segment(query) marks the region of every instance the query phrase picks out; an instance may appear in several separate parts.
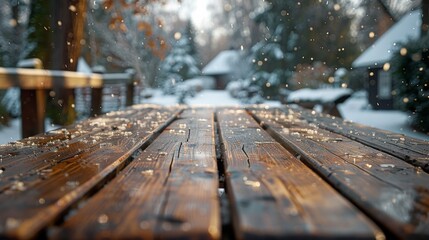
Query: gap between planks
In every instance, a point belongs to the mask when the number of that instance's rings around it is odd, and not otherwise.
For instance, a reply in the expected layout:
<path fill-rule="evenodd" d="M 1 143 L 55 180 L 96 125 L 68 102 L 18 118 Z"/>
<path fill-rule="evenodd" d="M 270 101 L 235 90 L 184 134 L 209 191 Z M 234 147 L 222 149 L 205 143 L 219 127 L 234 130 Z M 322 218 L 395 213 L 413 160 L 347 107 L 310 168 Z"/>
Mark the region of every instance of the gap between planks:
<path fill-rule="evenodd" d="M 216 153 L 218 171 L 219 181 L 219 199 L 221 219 L 221 238 L 224 240 L 236 239 L 234 237 L 234 230 L 232 225 L 231 206 L 229 200 L 229 194 L 225 180 L 226 175 L 225 166 L 225 160 L 223 152 L 223 144 L 221 140 L 220 131 L 220 126 L 219 124 L 217 110 L 215 110 L 214 113 L 215 133 Z"/>

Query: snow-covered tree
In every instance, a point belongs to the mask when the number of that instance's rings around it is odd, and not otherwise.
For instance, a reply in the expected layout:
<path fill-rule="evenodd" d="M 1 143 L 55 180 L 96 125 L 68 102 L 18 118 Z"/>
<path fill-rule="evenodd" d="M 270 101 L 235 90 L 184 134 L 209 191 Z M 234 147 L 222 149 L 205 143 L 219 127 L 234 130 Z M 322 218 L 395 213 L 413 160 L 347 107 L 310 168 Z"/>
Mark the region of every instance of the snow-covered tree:
<path fill-rule="evenodd" d="M 290 77 L 291 71 L 284 67 L 287 63 L 287 57 L 277 40 L 279 38 L 273 37 L 266 41 L 262 41 L 256 44 L 251 50 L 250 60 L 252 65 L 252 70 L 249 76 L 247 77 L 248 85 L 254 88 L 257 87 L 262 91 L 264 97 L 270 99 L 277 96 L 280 87 L 284 87 L 288 78 Z"/>
<path fill-rule="evenodd" d="M 262 5 L 260 0 L 222 0 L 223 6 L 223 14 L 218 17 L 217 21 L 221 22 L 225 26 L 229 26 L 225 29 L 229 32 L 230 43 L 232 48 L 239 49 L 242 45 L 244 49 L 248 49 L 259 41 L 261 37 L 260 27 L 254 22 L 252 18 L 259 9 L 258 8 Z"/>
<path fill-rule="evenodd" d="M 31 12 L 29 17 L 28 30 L 29 33 L 27 39 L 27 49 L 29 49 L 29 53 L 24 57 L 29 58 L 36 58 L 40 59 L 45 67 L 48 67 L 52 64 L 51 59 L 50 52 L 52 52 L 52 48 L 51 41 L 52 43 L 51 26 L 50 12 L 51 6 L 51 1 L 31 1 Z"/>
<path fill-rule="evenodd" d="M 160 69 L 160 82 L 162 82 L 162 86 L 164 93 L 169 94 L 176 93 L 177 88 L 176 87 L 177 85 L 185 80 L 192 78 L 199 75 L 200 73 L 197 62 L 192 54 L 192 45 L 188 37 L 184 37 L 181 33 L 177 32 L 175 35 L 175 41 L 172 45 L 172 48 L 162 63 Z"/>
<path fill-rule="evenodd" d="M 329 67 L 348 67 L 358 54 L 356 44 L 353 44 L 350 34 L 351 18 L 341 7 L 343 2 L 339 0 L 329 1 L 323 1 L 307 0 L 299 1 L 265 0 L 266 7 L 257 13 L 254 18 L 255 22 L 264 26 L 264 39 L 252 47 L 250 59 L 253 65 L 253 71 L 248 78 L 260 86 L 266 98 L 272 98 L 277 96 L 279 87 L 286 87 L 288 80 L 299 64 L 312 65 L 318 61 Z"/>
<path fill-rule="evenodd" d="M 103 1 L 97 1 L 90 5 L 87 18 L 87 40 L 86 51 L 90 52 L 91 58 L 90 65 L 103 65 L 126 68 L 132 68 L 136 70 L 136 78 L 141 80 L 141 84 L 146 87 L 152 84 L 156 76 L 160 61 L 165 55 L 167 48 L 167 44 L 165 40 L 164 23 L 157 16 L 158 8 L 162 5 L 156 1 L 120 1 L 107 0 Z"/>
<path fill-rule="evenodd" d="M 9 119 L 9 114 L 6 108 L 1 104 L 0 105 L 0 130 L 2 127 L 2 125 L 8 125 Z M 1 94 L 0 92 L 0 96 L 1 98 Z"/>
<path fill-rule="evenodd" d="M 18 88 L 10 88 L 6 91 L 5 91 L 4 95 L 0 94 L 0 106 L 2 106 L 7 112 L 9 116 L 14 117 L 19 117 L 21 114 L 20 93 L 20 89 Z"/>
<path fill-rule="evenodd" d="M 287 20 L 287 15 L 281 13 L 281 9 L 287 9 L 297 4 L 289 1 L 270 0 L 265 9 L 256 16 L 254 20 L 258 23 L 266 26 L 266 31 L 264 35 L 264 39 L 260 41 L 251 48 L 249 60 L 252 66 L 252 70 L 246 79 L 248 85 L 253 88 L 258 87 L 263 94 L 264 97 L 269 98 L 277 97 L 279 88 L 284 87 L 288 78 L 290 77 L 292 69 L 292 62 L 294 55 L 290 54 L 296 44 L 296 34 L 291 29 L 293 28 Z"/>
<path fill-rule="evenodd" d="M 413 118 L 413 126 L 418 129 L 429 134 L 429 52 L 429 35 L 427 35 L 420 39 L 411 41 L 403 45 L 395 52 L 391 63 L 394 72 L 394 76 L 397 80 L 395 82 L 395 89 L 394 93 L 398 95 L 397 103 L 412 114 Z"/>
<path fill-rule="evenodd" d="M 1 31 L 0 38 L 0 66 L 15 67 L 20 59 L 22 59 L 28 53 L 28 48 L 25 48 L 26 42 L 26 37 L 28 34 L 27 28 L 30 10 L 30 0 L 0 0 L 0 27 Z"/>
<path fill-rule="evenodd" d="M 186 23 L 185 29 L 183 33 L 182 38 L 184 38 L 188 40 L 188 44 L 187 42 L 188 48 L 188 53 L 192 56 L 197 60 L 198 58 L 198 54 L 197 47 L 195 41 L 195 29 L 191 21 L 189 19 Z"/>

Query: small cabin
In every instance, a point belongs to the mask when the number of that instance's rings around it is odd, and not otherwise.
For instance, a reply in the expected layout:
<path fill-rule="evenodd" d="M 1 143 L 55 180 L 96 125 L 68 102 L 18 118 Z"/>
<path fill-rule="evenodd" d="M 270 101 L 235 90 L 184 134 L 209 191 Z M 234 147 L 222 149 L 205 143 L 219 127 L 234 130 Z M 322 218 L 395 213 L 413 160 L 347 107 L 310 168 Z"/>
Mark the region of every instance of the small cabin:
<path fill-rule="evenodd" d="M 213 77 L 215 81 L 215 89 L 224 89 L 229 81 L 233 80 L 237 72 L 237 67 L 241 60 L 241 56 L 239 51 L 235 50 L 226 50 L 221 52 L 214 58 L 203 68 L 202 73 L 205 76 Z"/>
<path fill-rule="evenodd" d="M 405 15 L 401 20 L 396 23 L 367 49 L 351 64 L 355 68 L 363 68 L 367 69 L 368 76 L 366 86 L 368 93 L 368 101 L 374 109 L 393 109 L 393 97 L 392 93 L 393 89 L 393 85 L 392 76 L 389 63 L 392 57 L 393 52 L 397 50 L 401 43 L 404 43 L 412 39 L 416 39 L 420 37 L 421 17 L 421 10 L 416 10 Z"/>

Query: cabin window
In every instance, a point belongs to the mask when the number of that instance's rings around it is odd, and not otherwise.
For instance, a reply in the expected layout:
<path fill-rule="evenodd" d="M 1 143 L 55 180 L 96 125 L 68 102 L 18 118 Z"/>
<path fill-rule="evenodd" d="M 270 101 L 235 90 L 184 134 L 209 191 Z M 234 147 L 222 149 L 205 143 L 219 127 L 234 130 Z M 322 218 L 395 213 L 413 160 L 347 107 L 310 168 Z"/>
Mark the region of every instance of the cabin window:
<path fill-rule="evenodd" d="M 391 74 L 392 73 L 381 70 L 378 75 L 378 98 L 381 99 L 391 99 L 392 84 L 391 75 Z"/>

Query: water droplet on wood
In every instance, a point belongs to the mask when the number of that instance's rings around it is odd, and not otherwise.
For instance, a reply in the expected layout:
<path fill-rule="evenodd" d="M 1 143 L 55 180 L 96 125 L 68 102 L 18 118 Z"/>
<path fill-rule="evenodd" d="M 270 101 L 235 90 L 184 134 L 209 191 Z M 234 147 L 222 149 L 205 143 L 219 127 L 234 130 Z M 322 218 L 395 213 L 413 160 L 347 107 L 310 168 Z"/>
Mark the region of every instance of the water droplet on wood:
<path fill-rule="evenodd" d="M 66 187 L 67 186 L 70 188 L 75 188 L 79 186 L 79 181 L 67 181 L 66 183 Z"/>
<path fill-rule="evenodd" d="M 380 167 L 385 168 L 393 168 L 396 166 L 393 164 L 380 164 Z"/>
<path fill-rule="evenodd" d="M 153 175 L 153 172 L 155 172 L 151 169 L 147 169 L 149 170 L 145 170 L 141 172 L 142 175 L 149 176 Z"/>
<path fill-rule="evenodd" d="M 140 228 L 143 229 L 148 229 L 150 227 L 150 223 L 147 221 L 141 221 L 139 225 Z"/>
<path fill-rule="evenodd" d="M 256 188 L 260 187 L 260 185 L 261 185 L 259 181 L 257 181 L 245 180 L 244 183 L 249 186 Z"/>
<path fill-rule="evenodd" d="M 98 219 L 98 223 L 102 224 L 106 224 L 109 220 L 108 216 L 105 214 L 103 214 L 99 216 Z"/>
<path fill-rule="evenodd" d="M 20 225 L 20 221 L 18 219 L 12 218 L 7 218 L 6 221 L 6 229 L 11 230 L 16 228 Z"/>
<path fill-rule="evenodd" d="M 15 181 L 12 186 L 11 189 L 14 190 L 21 191 L 25 191 L 26 189 L 26 188 L 23 182 L 19 181 Z"/>
<path fill-rule="evenodd" d="M 100 143 L 100 148 L 109 147 L 113 146 L 112 145 L 112 143 Z"/>

